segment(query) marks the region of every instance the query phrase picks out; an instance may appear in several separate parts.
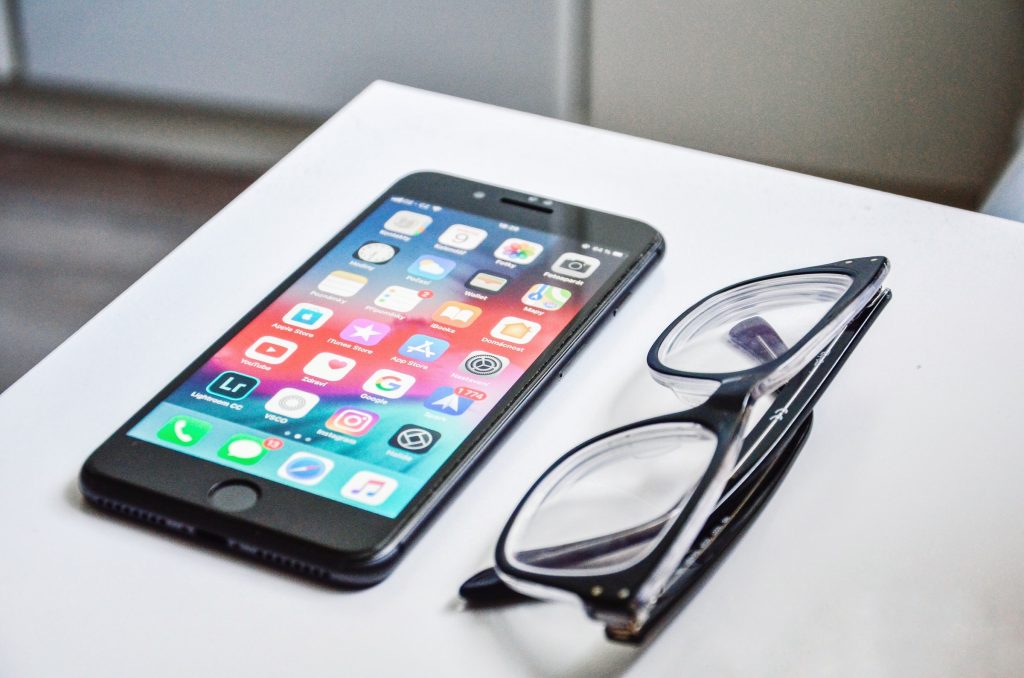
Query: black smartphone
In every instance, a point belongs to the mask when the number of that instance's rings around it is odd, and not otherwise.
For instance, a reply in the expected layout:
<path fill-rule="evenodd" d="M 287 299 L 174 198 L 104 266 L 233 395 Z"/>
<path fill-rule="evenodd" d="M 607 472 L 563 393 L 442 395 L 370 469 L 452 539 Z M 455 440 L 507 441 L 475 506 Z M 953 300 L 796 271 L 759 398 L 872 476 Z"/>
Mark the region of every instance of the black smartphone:
<path fill-rule="evenodd" d="M 644 223 L 460 178 L 425 171 L 402 178 L 239 321 L 89 457 L 79 474 L 82 493 L 94 505 L 341 586 L 371 585 L 383 579 L 475 461 L 518 418 L 542 386 L 555 375 L 664 248 L 660 234 Z"/>

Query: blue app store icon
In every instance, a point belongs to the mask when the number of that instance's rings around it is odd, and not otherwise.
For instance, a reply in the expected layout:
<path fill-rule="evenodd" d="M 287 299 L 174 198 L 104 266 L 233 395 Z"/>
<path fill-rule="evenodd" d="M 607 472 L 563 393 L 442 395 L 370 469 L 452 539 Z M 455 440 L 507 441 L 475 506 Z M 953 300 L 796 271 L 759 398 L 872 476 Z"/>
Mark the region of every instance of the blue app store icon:
<path fill-rule="evenodd" d="M 422 362 L 433 362 L 442 356 L 450 345 L 447 341 L 426 335 L 420 334 L 416 334 L 411 337 L 400 347 L 399 352 L 400 355 Z"/>

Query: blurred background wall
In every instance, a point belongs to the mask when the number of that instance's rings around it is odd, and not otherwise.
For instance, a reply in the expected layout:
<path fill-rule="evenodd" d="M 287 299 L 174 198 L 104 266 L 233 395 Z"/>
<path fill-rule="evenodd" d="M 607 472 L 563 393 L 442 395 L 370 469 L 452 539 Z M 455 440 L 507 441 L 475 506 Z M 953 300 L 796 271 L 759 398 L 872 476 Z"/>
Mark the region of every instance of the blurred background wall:
<path fill-rule="evenodd" d="M 8 82 L 13 76 L 15 67 L 14 60 L 14 35 L 12 23 L 12 12 L 3 10 L 0 14 L 0 82 Z"/>
<path fill-rule="evenodd" d="M 438 0 L 429 4 L 412 0 L 280 0 L 8 0 L 7 49 L 0 49 L 0 73 L 6 68 L 15 84 L 0 95 L 0 136 L 168 157 L 186 161 L 263 168 L 374 79 L 382 78 L 714 152 L 963 206 L 977 204 L 1009 153 L 1024 86 L 1024 13 L 1021 0 L 953 2 L 930 0 L 775 0 L 759 3 L 730 0 Z"/>
<path fill-rule="evenodd" d="M 1024 91 L 1024 0 L 764 0 L 319 0 L 0 0 L 0 392 L 81 325 L 370 82 L 383 79 L 972 209 L 978 206 L 1013 149 L 1014 130 Z M 1024 150 L 986 203 L 986 211 L 1024 221 Z"/>
<path fill-rule="evenodd" d="M 596 2 L 593 15 L 591 123 L 701 149 L 889 190 L 964 205 L 973 205 L 1006 161 L 1024 91 L 1024 13 L 1019 0 L 857 0 L 681 1 L 633 0 L 629 2 Z"/>

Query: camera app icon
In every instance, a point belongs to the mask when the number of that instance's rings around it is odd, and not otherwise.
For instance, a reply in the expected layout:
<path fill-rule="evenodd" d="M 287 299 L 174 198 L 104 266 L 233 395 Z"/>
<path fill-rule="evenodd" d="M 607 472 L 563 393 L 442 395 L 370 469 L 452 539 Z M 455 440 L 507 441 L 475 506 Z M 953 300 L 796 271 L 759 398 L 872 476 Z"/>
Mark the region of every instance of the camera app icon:
<path fill-rule="evenodd" d="M 599 259 L 582 254 L 570 252 L 561 255 L 552 267 L 552 271 L 574 278 L 583 279 L 590 277 L 601 263 Z"/>

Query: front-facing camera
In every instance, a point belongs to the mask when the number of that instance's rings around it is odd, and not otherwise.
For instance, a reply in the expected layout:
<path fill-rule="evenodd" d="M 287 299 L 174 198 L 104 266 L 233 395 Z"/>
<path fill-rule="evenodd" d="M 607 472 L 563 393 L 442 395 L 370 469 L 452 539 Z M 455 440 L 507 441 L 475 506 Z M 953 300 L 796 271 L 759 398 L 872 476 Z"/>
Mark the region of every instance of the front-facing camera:
<path fill-rule="evenodd" d="M 482 199 L 486 196 L 485 192 L 481 191 L 477 191 L 472 194 L 472 196 L 476 199 Z"/>

